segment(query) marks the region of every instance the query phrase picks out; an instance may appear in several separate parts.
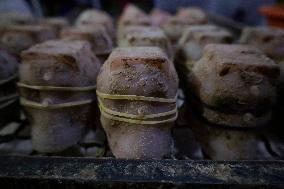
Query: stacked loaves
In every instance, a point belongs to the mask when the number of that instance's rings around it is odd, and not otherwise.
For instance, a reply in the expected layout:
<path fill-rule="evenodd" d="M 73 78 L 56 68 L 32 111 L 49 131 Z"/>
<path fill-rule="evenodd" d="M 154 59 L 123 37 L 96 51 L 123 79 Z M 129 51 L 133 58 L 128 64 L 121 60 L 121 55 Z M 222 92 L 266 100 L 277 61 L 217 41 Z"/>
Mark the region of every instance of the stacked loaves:
<path fill-rule="evenodd" d="M 23 110 L 31 130 L 32 144 L 35 151 L 44 154 L 58 154 L 74 147 L 87 145 L 84 140 L 88 134 L 91 142 L 105 147 L 106 142 L 115 158 L 136 159 L 162 159 L 173 155 L 173 150 L 179 150 L 178 145 L 173 149 L 177 137 L 182 136 L 181 144 L 192 156 L 181 154 L 181 157 L 197 157 L 189 148 L 193 147 L 192 141 L 197 139 L 198 157 L 218 160 L 264 159 L 263 151 L 259 147 L 260 137 L 264 128 L 269 128 L 278 97 L 278 110 L 281 114 L 283 102 L 280 97 L 284 94 L 284 30 L 264 27 L 249 27 L 244 29 L 238 44 L 233 44 L 234 36 L 227 30 L 219 26 L 208 24 L 209 20 L 208 15 L 202 10 L 196 7 L 180 8 L 175 15 L 155 8 L 149 15 L 134 5 L 127 4 L 116 22 L 108 13 L 95 9 L 88 9 L 82 12 L 71 27 L 65 18 L 34 18 L 28 15 L 14 14 L 0 15 L 0 128 L 12 121 L 20 120 L 20 111 Z M 186 128 L 189 132 L 176 135 L 174 125 L 181 125 L 178 117 L 189 127 L 176 127 L 177 128 Z M 177 103 L 177 99 L 182 96 L 179 87 L 179 81 L 185 93 L 182 103 Z M 183 101 L 184 112 L 180 111 L 183 116 L 178 116 L 178 112 Z M 17 63 L 21 57 L 21 64 Z"/>

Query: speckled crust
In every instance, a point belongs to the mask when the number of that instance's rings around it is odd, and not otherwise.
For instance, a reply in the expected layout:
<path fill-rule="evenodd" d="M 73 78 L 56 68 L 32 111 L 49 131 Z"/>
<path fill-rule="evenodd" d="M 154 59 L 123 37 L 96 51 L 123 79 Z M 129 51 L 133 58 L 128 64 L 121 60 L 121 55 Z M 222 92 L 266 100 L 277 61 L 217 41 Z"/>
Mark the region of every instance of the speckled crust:
<path fill-rule="evenodd" d="M 161 29 L 157 27 L 145 26 L 127 26 L 129 27 L 125 27 L 122 33 L 122 35 L 118 40 L 118 46 L 122 47 L 143 46 L 154 46 L 159 47 L 164 50 L 164 52 L 168 55 L 169 59 L 173 60 L 173 51 L 170 42 L 167 37 Z"/>
<path fill-rule="evenodd" d="M 162 26 L 163 29 L 171 41 L 173 45 L 176 45 L 181 36 L 183 32 L 188 26 L 206 24 L 207 22 L 207 17 L 205 13 L 201 10 L 197 8 L 183 8 L 178 11 L 176 15 L 168 19 L 167 20 Z"/>
<path fill-rule="evenodd" d="M 224 128 L 220 127 L 212 126 L 202 121 L 193 114 L 188 116 L 190 124 L 196 138 L 201 145 L 204 153 L 212 160 L 249 160 L 268 159 L 272 157 L 267 151 L 264 144 L 260 139 L 260 134 L 264 131 L 260 129 L 256 130 L 243 130 Z"/>
<path fill-rule="evenodd" d="M 275 103 L 277 81 L 279 74 L 279 68 L 272 60 L 268 58 L 260 51 L 252 47 L 241 45 L 232 45 L 212 44 L 205 47 L 203 56 L 194 66 L 191 73 L 188 76 L 188 84 L 191 88 L 192 92 L 204 103 L 210 106 L 217 107 L 223 109 L 229 109 L 233 111 L 242 111 L 264 109 L 269 109 Z"/>
<path fill-rule="evenodd" d="M 7 26 L 1 26 L 0 29 L 0 46 L 12 53 L 18 56 L 20 55 L 21 51 L 28 49 L 31 46 L 37 43 L 39 43 L 47 40 L 56 38 L 56 31 L 49 26 L 35 25 L 9 25 Z"/>
<path fill-rule="evenodd" d="M 277 28 L 261 27 L 247 27 L 246 29 L 245 27 L 240 38 L 240 43 L 249 44 L 261 49 L 264 52 L 271 58 L 275 60 L 283 60 L 284 58 L 284 30 L 282 29 Z"/>
<path fill-rule="evenodd" d="M 21 82 L 29 85 L 50 86 L 80 87 L 83 86 L 94 86 L 96 82 L 96 78 L 100 68 L 100 64 L 95 55 L 91 52 L 91 48 L 88 42 L 84 41 L 77 41 L 55 40 L 33 46 L 22 53 L 22 63 L 19 70 L 20 78 Z M 25 112 L 32 125 L 32 138 L 33 148 L 40 152 L 56 152 L 61 151 L 77 143 L 89 122 L 94 122 L 95 116 L 90 121 L 91 105 L 83 105 L 79 106 L 52 110 L 39 110 L 28 107 L 24 107 Z M 43 91 L 21 88 L 21 96 L 29 100 L 44 104 L 54 104 L 93 99 L 95 98 L 95 91 L 81 92 Z"/>
<path fill-rule="evenodd" d="M 134 47 L 130 48 L 119 48 L 114 50 L 103 66 L 97 80 L 97 89 L 101 92 L 110 94 L 133 95 L 167 98 L 174 98 L 177 92 L 178 84 L 178 78 L 173 65 L 168 59 L 166 55 L 162 52 L 160 48 L 154 47 Z M 103 126 L 107 134 L 110 147 L 114 155 L 118 158 L 161 158 L 170 152 L 171 138 L 170 130 L 174 123 L 151 125 L 131 124 L 123 122 L 115 121 L 108 119 L 102 115 L 101 120 Z M 150 114 L 168 111 L 173 109 L 175 105 L 172 103 L 148 102 L 142 101 L 116 100 L 110 100 L 104 99 L 103 102 L 107 107 L 113 110 L 123 112 L 134 114 Z"/>
<path fill-rule="evenodd" d="M 57 36 L 59 36 L 61 30 L 69 26 L 68 20 L 66 18 L 60 17 L 51 17 L 47 18 L 42 18 L 37 20 L 38 24 L 46 25 L 50 26 L 55 29 Z"/>
<path fill-rule="evenodd" d="M 122 35 L 119 33 L 123 32 L 124 28 L 124 27 L 134 25 L 147 26 L 151 25 L 151 20 L 149 16 L 144 12 L 133 4 L 128 4 L 124 9 L 121 15 L 118 20 L 118 26 L 117 36 L 118 36 Z"/>
<path fill-rule="evenodd" d="M 217 44 L 218 43 L 222 44 L 225 43 L 230 43 L 233 41 L 233 37 L 230 32 L 227 31 L 227 30 L 217 26 L 213 25 L 195 25 L 193 26 L 188 26 L 183 33 L 178 43 L 177 50 L 175 58 L 175 63 L 177 64 L 181 64 L 189 70 L 186 71 L 191 71 L 192 68 L 195 62 L 201 58 L 203 51 L 203 49 L 206 44 L 213 43 Z"/>
<path fill-rule="evenodd" d="M 86 26 L 82 26 L 78 28 L 73 27 L 67 28 L 61 31 L 60 37 L 64 39 L 75 40 L 87 40 L 91 45 L 93 50 L 96 55 L 109 55 L 112 50 L 113 46 L 112 41 L 110 37 L 106 31 L 105 28 L 101 27 L 96 27 L 98 28 Z"/>
<path fill-rule="evenodd" d="M 0 100 L 0 128 L 8 123 L 12 121 L 19 120 L 20 116 L 20 110 L 17 98 L 11 98 L 13 99 L 4 100 Z M 14 57 L 3 49 L 0 49 L 0 81 L 2 81 L 16 74 L 17 74 L 18 68 L 18 63 L 15 57 Z M 17 94 L 16 85 L 16 78 L 4 84 L 0 84 L 0 99 L 2 99 L 8 96 L 12 95 Z M 9 102 L 10 101 L 14 101 L 13 103 L 7 106 L 2 106 L 5 104 Z"/>
<path fill-rule="evenodd" d="M 100 10 L 94 9 L 87 9 L 80 14 L 76 20 L 75 23 L 76 26 L 79 27 L 83 25 L 88 25 L 96 27 L 103 26 L 104 26 L 109 35 L 113 38 L 115 37 L 115 30 L 113 20 L 111 16 L 106 12 Z"/>

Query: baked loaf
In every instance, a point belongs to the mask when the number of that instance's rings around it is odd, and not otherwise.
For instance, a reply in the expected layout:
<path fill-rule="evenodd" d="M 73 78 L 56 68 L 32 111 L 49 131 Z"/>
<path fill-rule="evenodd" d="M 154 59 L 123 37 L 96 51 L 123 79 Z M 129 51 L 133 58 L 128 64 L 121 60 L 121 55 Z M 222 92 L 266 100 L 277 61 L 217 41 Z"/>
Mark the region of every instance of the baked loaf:
<path fill-rule="evenodd" d="M 121 15 L 118 22 L 119 26 L 137 25 L 149 25 L 151 24 L 150 17 L 144 12 L 140 9 L 134 5 L 132 4 L 128 4 L 130 5 L 126 6 Z"/>
<path fill-rule="evenodd" d="M 283 99 L 284 89 L 284 64 L 283 66 L 284 60 L 284 30 L 282 29 L 277 28 L 261 27 L 248 27 L 243 30 L 240 40 L 240 43 L 249 44 L 258 48 L 262 50 L 268 56 L 274 60 L 279 65 L 280 69 L 280 75 L 279 79 L 278 92 L 277 105 L 275 108 L 274 112 L 275 122 L 281 123 L 283 116 L 283 108 L 282 108 L 284 103 Z M 278 127 L 282 129 L 282 126 Z"/>
<path fill-rule="evenodd" d="M 227 30 L 217 26 L 211 25 L 196 25 L 194 26 L 190 26 L 186 28 L 181 37 L 178 43 L 176 58 L 176 62 L 181 65 L 187 69 L 187 71 L 190 71 L 195 62 L 201 58 L 203 51 L 203 49 L 206 44 L 215 43 L 230 43 L 233 41 L 233 37 L 231 33 L 227 31 Z"/>
<path fill-rule="evenodd" d="M 117 38 L 120 38 L 121 34 L 126 26 L 147 26 L 151 25 L 151 20 L 149 16 L 147 14 L 137 7 L 135 5 L 129 4 L 124 9 L 121 15 L 118 20 L 118 24 L 117 28 L 118 28 L 117 34 Z"/>
<path fill-rule="evenodd" d="M 266 115 L 267 119 L 263 120 L 262 124 L 266 123 L 270 120 L 268 114 L 270 114 L 271 108 L 275 102 L 277 81 L 279 74 L 279 68 L 272 60 L 267 57 L 260 51 L 252 47 L 243 45 L 232 45 L 210 44 L 205 47 L 203 57 L 193 65 L 192 71 L 188 76 L 188 84 L 191 88 L 192 94 L 206 107 L 212 110 L 218 109 L 222 112 L 229 113 L 236 113 L 234 119 L 238 119 L 238 121 L 232 122 L 216 110 L 211 118 L 210 114 L 203 114 L 208 120 L 213 121 L 217 124 L 225 122 L 229 125 L 246 127 L 253 126 L 258 123 L 257 119 Z M 242 119 L 245 114 L 246 119 Z"/>
<path fill-rule="evenodd" d="M 60 37 L 64 39 L 75 40 L 84 40 L 88 41 L 91 45 L 94 53 L 100 60 L 103 63 L 107 57 L 111 52 L 113 47 L 112 41 L 110 37 L 106 31 L 105 28 L 101 27 L 94 28 L 94 27 L 85 26 L 83 27 L 77 28 L 73 27 L 67 28 L 61 31 Z"/>
<path fill-rule="evenodd" d="M 204 48 L 202 57 L 194 63 L 192 68 L 186 78 L 186 83 L 187 87 L 185 91 L 189 101 L 190 109 L 187 116 L 195 137 L 199 142 L 206 156 L 214 160 L 238 160 L 242 159 L 251 160 L 270 158 L 269 154 L 260 138 L 261 133 L 271 120 L 272 116 L 272 108 L 275 102 L 277 81 L 279 74 L 279 67 L 269 58 L 264 55 L 263 52 L 251 46 L 243 45 L 213 44 L 207 44 Z"/>
<path fill-rule="evenodd" d="M 118 48 L 113 51 L 103 66 L 97 80 L 97 95 L 101 110 L 101 123 L 106 132 L 110 147 L 115 157 L 120 158 L 161 158 L 170 153 L 170 148 L 172 140 L 170 132 L 176 118 L 176 95 L 178 87 L 178 78 L 173 65 L 162 50 L 156 47 L 133 47 L 129 48 Z"/>
<path fill-rule="evenodd" d="M 150 14 L 151 20 L 152 25 L 155 26 L 160 27 L 165 23 L 166 23 L 169 18 L 171 17 L 170 13 L 167 12 L 159 9 L 153 9 Z"/>
<path fill-rule="evenodd" d="M 95 27 L 103 26 L 111 37 L 114 38 L 115 36 L 115 30 L 113 20 L 111 16 L 106 12 L 100 10 L 94 9 L 87 9 L 80 14 L 76 20 L 75 23 L 76 26 L 79 27 L 83 25 L 87 25 Z"/>
<path fill-rule="evenodd" d="M 40 152 L 47 153 L 58 152 L 74 145 L 80 140 L 89 122 L 94 122 L 94 118 L 91 114 L 91 104 L 95 98 L 95 88 L 96 78 L 100 68 L 100 64 L 98 60 L 91 50 L 89 43 L 85 41 L 54 40 L 35 45 L 22 53 L 22 63 L 19 68 L 20 80 L 19 84 L 21 95 L 21 103 L 23 106 L 32 127 L 32 140 L 33 148 Z"/>
<path fill-rule="evenodd" d="M 164 51 L 172 61 L 173 57 L 173 51 L 170 42 L 167 37 L 161 29 L 157 27 L 145 26 L 129 26 L 125 28 L 121 37 L 118 41 L 118 46 L 123 47 L 144 46 L 154 46 L 159 47 L 164 50 Z"/>
<path fill-rule="evenodd" d="M 1 26 L 0 29 L 0 43 L 1 47 L 18 56 L 20 55 L 21 51 L 22 51 L 37 43 L 39 43 L 47 40 L 56 38 L 56 34 L 55 30 L 48 26 L 36 25 L 9 25 L 7 26 Z"/>
<path fill-rule="evenodd" d="M 180 9 L 175 16 L 173 16 L 166 21 L 162 26 L 163 29 L 171 41 L 173 45 L 176 45 L 181 36 L 183 32 L 188 26 L 206 24 L 207 22 L 207 17 L 205 13 L 200 9 L 196 8 L 186 8 L 184 9 Z"/>
<path fill-rule="evenodd" d="M 245 27 L 240 38 L 240 43 L 253 45 L 254 46 L 260 49 L 264 52 L 266 53 L 266 55 L 273 59 L 277 61 L 284 60 L 284 31 L 283 29 L 264 27 Z"/>
<path fill-rule="evenodd" d="M 3 49 L 0 49 L 0 128 L 13 121 L 18 121 L 20 118 L 20 110 L 18 102 L 18 96 L 16 88 L 16 83 L 18 68 L 18 63 L 15 57 L 14 57 Z"/>

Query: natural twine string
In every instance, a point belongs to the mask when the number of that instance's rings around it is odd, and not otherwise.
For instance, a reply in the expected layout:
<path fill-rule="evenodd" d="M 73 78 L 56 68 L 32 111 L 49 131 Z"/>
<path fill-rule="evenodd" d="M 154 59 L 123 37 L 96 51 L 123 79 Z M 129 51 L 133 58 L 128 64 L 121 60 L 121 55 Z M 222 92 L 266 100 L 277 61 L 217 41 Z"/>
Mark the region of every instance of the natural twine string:
<path fill-rule="evenodd" d="M 98 90 L 96 91 L 97 95 L 99 104 L 99 108 L 103 116 L 104 116 L 109 119 L 117 121 L 125 122 L 133 124 L 146 124 L 152 125 L 156 124 L 172 122 L 176 120 L 178 115 L 177 106 L 176 104 L 177 96 L 176 94 L 175 98 L 170 99 L 166 98 L 151 97 L 132 95 L 120 95 L 108 94 L 100 92 Z M 158 102 L 165 103 L 175 103 L 175 108 L 172 110 L 164 112 L 152 114 L 142 115 L 129 114 L 129 113 L 115 111 L 108 108 L 104 105 L 101 99 L 120 100 L 142 101 Z M 147 119 L 152 119 L 155 118 L 164 118 L 160 120 L 149 120 Z M 167 116 L 171 116 L 170 118 L 166 118 Z"/>

